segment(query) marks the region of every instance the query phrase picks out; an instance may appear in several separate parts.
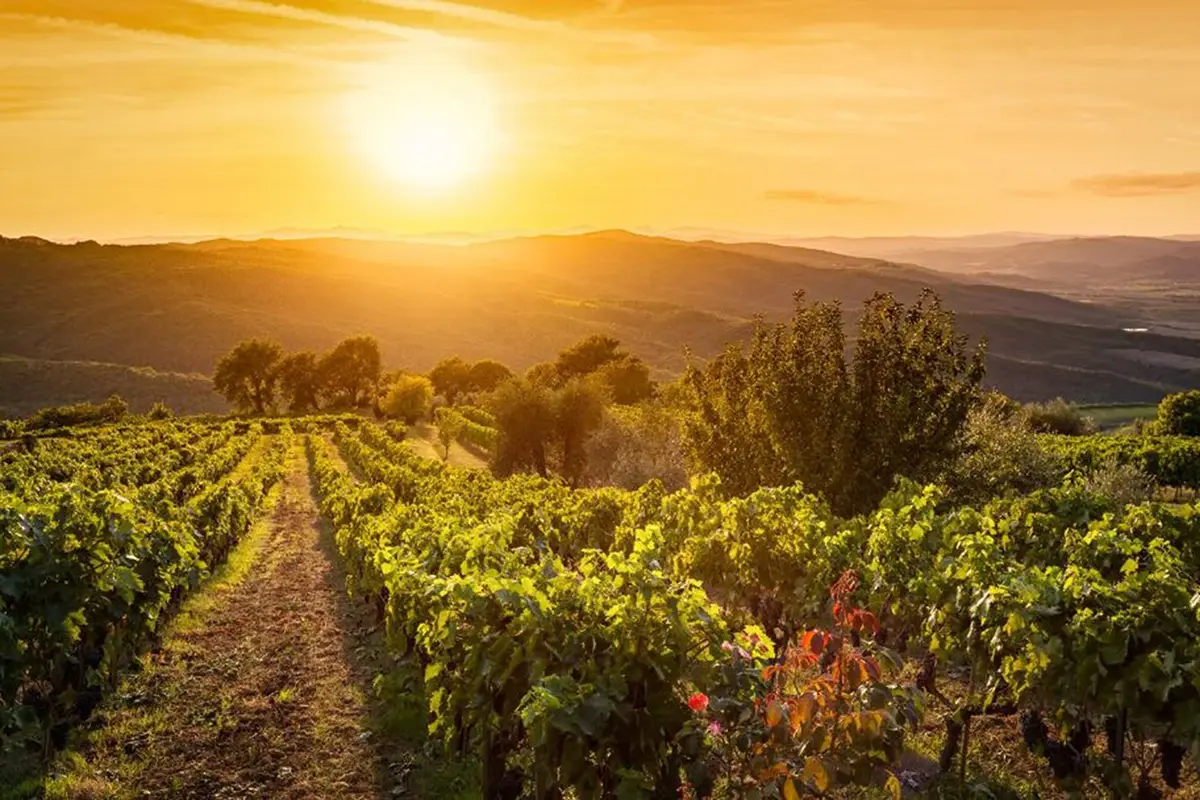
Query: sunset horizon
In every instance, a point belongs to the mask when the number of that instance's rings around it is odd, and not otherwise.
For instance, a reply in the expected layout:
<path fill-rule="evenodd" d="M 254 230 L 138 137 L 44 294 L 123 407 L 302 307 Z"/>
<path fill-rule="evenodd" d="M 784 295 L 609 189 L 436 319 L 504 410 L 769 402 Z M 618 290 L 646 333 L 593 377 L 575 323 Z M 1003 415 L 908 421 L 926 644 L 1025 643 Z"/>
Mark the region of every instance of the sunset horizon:
<path fill-rule="evenodd" d="M 65 0 L 0 1 L 0 800 L 948 800 L 1200 800 L 1200 0 Z"/>
<path fill-rule="evenodd" d="M 588 229 L 743 231 L 758 237 L 954 235 L 1016 230 L 1078 235 L 1177 235 L 1192 232 L 1200 197 L 1200 110 L 1190 100 L 1200 61 L 1187 32 L 1200 29 L 1200 7 L 1161 0 L 1134 8 L 1106 0 L 1037 7 L 1015 0 L 983 0 L 954 6 L 935 0 L 893 0 L 876 4 L 670 2 L 371 0 L 140 0 L 120 4 L 10 0 L 0 12 L 0 168 L 7 191 L 0 195 L 0 219 L 6 234 L 96 240 L 247 235 L 281 229 L 356 228 L 406 238 L 445 230 L 490 235 Z"/>

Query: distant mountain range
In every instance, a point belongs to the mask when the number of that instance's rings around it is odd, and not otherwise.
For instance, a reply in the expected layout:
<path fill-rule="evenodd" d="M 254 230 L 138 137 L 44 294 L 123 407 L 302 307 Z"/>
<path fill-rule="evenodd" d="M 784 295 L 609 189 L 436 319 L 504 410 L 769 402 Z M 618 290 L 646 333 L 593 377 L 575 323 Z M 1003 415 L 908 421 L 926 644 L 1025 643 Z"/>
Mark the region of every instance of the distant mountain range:
<path fill-rule="evenodd" d="M 1200 236 L 1182 236 L 1161 238 L 1125 236 L 1056 238 L 1026 234 L 996 234 L 956 239 L 924 239 L 914 238 L 846 240 L 798 240 L 796 244 L 833 249 L 855 255 L 916 263 L 939 270 L 972 274 L 1010 274 L 1045 280 L 1066 282 L 1099 278 L 1124 282 L 1147 279 L 1192 282 L 1200 282 Z"/>
<path fill-rule="evenodd" d="M 78 394 L 87 394 L 98 364 L 152 368 L 188 391 L 198 392 L 195 374 L 210 372 L 219 355 L 249 336 L 271 336 L 291 348 L 325 349 L 346 335 L 369 331 L 379 337 L 390 365 L 426 369 L 446 354 L 496 358 L 523 369 L 592 332 L 610 332 L 654 365 L 661 378 L 680 372 L 688 358 L 711 357 L 727 343 L 748 338 L 756 314 L 780 320 L 789 314 L 798 289 L 815 299 L 839 299 L 851 312 L 876 290 L 911 301 L 926 286 L 936 289 L 967 332 L 991 340 L 991 383 L 1021 399 L 1068 398 L 1096 402 L 1153 401 L 1168 391 L 1199 383 L 1200 341 L 1186 323 L 1189 313 L 1200 323 L 1200 296 L 1188 294 L 1200 281 L 1189 265 L 1200 244 L 1186 240 L 1096 239 L 1055 240 L 1012 233 L 961 240 L 806 240 L 792 245 L 679 240 L 610 231 L 585 234 L 515 238 L 457 246 L 344 237 L 242 240 L 126 246 L 0 238 L 0 353 L 20 358 L 0 363 L 0 409 L 20 411 L 63 395 L 62 379 L 43 396 L 18 389 L 13 365 L 21 365 L 27 380 L 30 360 L 78 375 Z M 1173 294 L 1122 289 L 1105 296 L 1072 291 L 1073 275 L 1106 274 L 1111 284 L 1133 264 L 1157 287 L 1170 279 Z M 857 252 L 845 253 L 811 245 L 833 241 Z M 148 383 L 146 402 L 160 384 Z"/>

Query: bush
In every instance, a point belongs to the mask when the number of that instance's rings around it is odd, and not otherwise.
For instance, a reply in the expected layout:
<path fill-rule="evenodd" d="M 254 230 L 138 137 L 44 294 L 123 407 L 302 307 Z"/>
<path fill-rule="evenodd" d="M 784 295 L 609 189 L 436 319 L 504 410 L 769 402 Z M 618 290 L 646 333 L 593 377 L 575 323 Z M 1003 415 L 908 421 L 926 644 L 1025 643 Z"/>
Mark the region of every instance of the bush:
<path fill-rule="evenodd" d="M 1022 415 L 1012 415 L 1002 404 L 985 403 L 970 413 L 964 433 L 962 450 L 940 481 L 948 487 L 950 500 L 958 504 L 983 504 L 995 497 L 1013 493 L 1027 493 L 1059 482 L 1065 471 L 1058 460 L 1042 446 Z"/>
<path fill-rule="evenodd" d="M 171 408 L 162 402 L 157 402 L 152 408 L 148 414 L 148 419 L 157 421 L 166 420 L 173 418 L 174 414 Z"/>
<path fill-rule="evenodd" d="M 389 417 L 402 420 L 409 425 L 415 424 L 429 413 L 433 397 L 433 385 L 428 378 L 418 375 L 400 375 L 392 385 L 384 401 L 382 408 Z"/>
<path fill-rule="evenodd" d="M 1044 433 L 1077 436 L 1089 435 L 1096 432 L 1097 427 L 1093 419 L 1085 415 L 1079 407 L 1060 398 L 1044 403 L 1033 403 L 1025 405 L 1022 412 L 1030 429 L 1037 433 Z"/>
<path fill-rule="evenodd" d="M 584 483 L 595 486 L 609 485 L 633 490 L 657 478 L 670 492 L 686 487 L 689 479 L 683 446 L 681 425 L 677 416 L 660 405 L 648 405 L 608 408 L 598 429 L 589 438 L 585 447 L 587 465 L 584 476 Z"/>
<path fill-rule="evenodd" d="M 1162 435 L 1200 436 L 1200 389 L 1169 395 L 1162 400 L 1158 408 L 1158 415 L 1155 425 L 1155 433 Z"/>
<path fill-rule="evenodd" d="M 1153 499 L 1157 486 L 1153 478 L 1133 464 L 1125 464 L 1109 461 L 1088 475 L 1083 485 L 1090 491 L 1108 498 L 1122 506 L 1142 503 Z"/>
<path fill-rule="evenodd" d="M 118 422 L 128 413 L 128 406 L 120 396 L 113 395 L 100 405 L 85 403 L 45 408 L 37 412 L 28 419 L 23 427 L 25 431 L 45 430 L 80 425 Z"/>
<path fill-rule="evenodd" d="M 22 435 L 22 425 L 19 421 L 11 420 L 0 420 L 0 440 L 9 440 L 16 439 Z"/>

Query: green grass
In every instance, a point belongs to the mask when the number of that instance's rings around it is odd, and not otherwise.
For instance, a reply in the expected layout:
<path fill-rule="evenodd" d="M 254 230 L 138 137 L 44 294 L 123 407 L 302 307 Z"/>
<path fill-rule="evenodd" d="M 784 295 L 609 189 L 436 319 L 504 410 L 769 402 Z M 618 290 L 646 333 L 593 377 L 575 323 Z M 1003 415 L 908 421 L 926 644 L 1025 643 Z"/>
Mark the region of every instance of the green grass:
<path fill-rule="evenodd" d="M 1119 428 L 1130 424 L 1138 420 L 1153 420 L 1157 415 L 1157 406 L 1152 404 L 1137 404 L 1133 405 L 1089 405 L 1080 407 L 1084 414 L 1092 418 L 1100 428 L 1105 429 Z"/>

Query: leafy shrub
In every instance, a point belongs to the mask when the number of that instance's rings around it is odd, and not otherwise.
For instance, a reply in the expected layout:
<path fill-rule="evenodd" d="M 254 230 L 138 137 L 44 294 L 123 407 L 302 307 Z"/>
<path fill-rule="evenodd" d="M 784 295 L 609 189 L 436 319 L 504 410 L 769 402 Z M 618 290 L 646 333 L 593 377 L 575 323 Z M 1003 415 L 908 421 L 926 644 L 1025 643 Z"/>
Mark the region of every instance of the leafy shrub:
<path fill-rule="evenodd" d="M 13 420 L 0 420 L 0 440 L 10 440 L 18 438 L 22 433 L 22 426 L 21 422 Z"/>
<path fill-rule="evenodd" d="M 27 431 L 45 430 L 80 425 L 116 422 L 121 420 L 128 413 L 128 407 L 124 400 L 117 395 L 113 395 L 101 404 L 84 403 L 46 408 L 37 412 L 26 421 L 24 428 Z"/>
<path fill-rule="evenodd" d="M 1042 445 L 1068 470 L 1087 475 L 1113 463 L 1134 465 L 1161 486 L 1200 489 L 1200 438 L 1180 436 L 1116 436 L 1096 435 L 1084 437 L 1050 436 L 1041 437 Z"/>
<path fill-rule="evenodd" d="M 408 430 L 407 426 L 401 422 L 392 420 L 385 423 L 383 427 L 388 436 L 393 440 L 397 442 L 402 442 L 407 438 Z"/>
<path fill-rule="evenodd" d="M 600 426 L 590 437 L 585 446 L 587 466 L 584 475 L 584 484 L 596 486 L 614 486 L 630 490 L 639 488 L 652 480 L 658 480 L 670 491 L 685 488 L 689 479 L 683 445 L 681 424 L 678 417 L 666 409 L 656 405 L 607 408 Z"/>
<path fill-rule="evenodd" d="M 409 425 L 415 424 L 429 413 L 433 396 L 433 386 L 428 378 L 418 375 L 399 375 L 384 398 L 383 410 L 389 417 L 402 420 Z"/>
<path fill-rule="evenodd" d="M 1158 415 L 1155 425 L 1155 432 L 1162 435 L 1200 436 L 1200 389 L 1168 395 L 1158 406 Z"/>
<path fill-rule="evenodd" d="M 156 421 L 167 420 L 174 417 L 174 413 L 171 408 L 164 403 L 158 401 L 152 408 L 148 414 L 148 418 Z"/>
<path fill-rule="evenodd" d="M 942 479 L 953 502 L 965 504 L 982 503 L 992 498 L 1014 492 L 1024 493 L 1058 483 L 1065 472 L 1059 461 L 1044 448 L 1019 414 L 1007 414 L 1003 407 L 986 403 L 970 413 L 964 434 L 963 448 Z"/>
<path fill-rule="evenodd" d="M 1093 419 L 1085 415 L 1079 407 L 1060 398 L 1048 402 L 1027 404 L 1023 410 L 1023 414 L 1030 428 L 1037 433 L 1044 433 L 1077 436 L 1089 435 L 1096 432 L 1097 427 Z"/>
<path fill-rule="evenodd" d="M 709 749 L 705 761 L 688 770 L 694 796 L 781 797 L 827 797 L 840 790 L 882 783 L 893 798 L 901 797 L 900 779 L 886 771 L 903 751 L 904 729 L 919 720 L 915 691 L 898 686 L 900 659 L 872 641 L 880 628 L 874 614 L 853 605 L 858 577 L 847 570 L 830 589 L 835 624 L 831 631 L 809 630 L 774 661 L 770 642 L 758 631 L 723 646 L 732 659 L 726 666 L 727 688 L 712 696 L 696 693 L 688 701 Z"/>
<path fill-rule="evenodd" d="M 1145 502 L 1152 499 L 1155 493 L 1157 486 L 1153 478 L 1134 464 L 1109 461 L 1086 477 L 1084 485 L 1087 490 L 1110 499 L 1121 506 Z"/>

